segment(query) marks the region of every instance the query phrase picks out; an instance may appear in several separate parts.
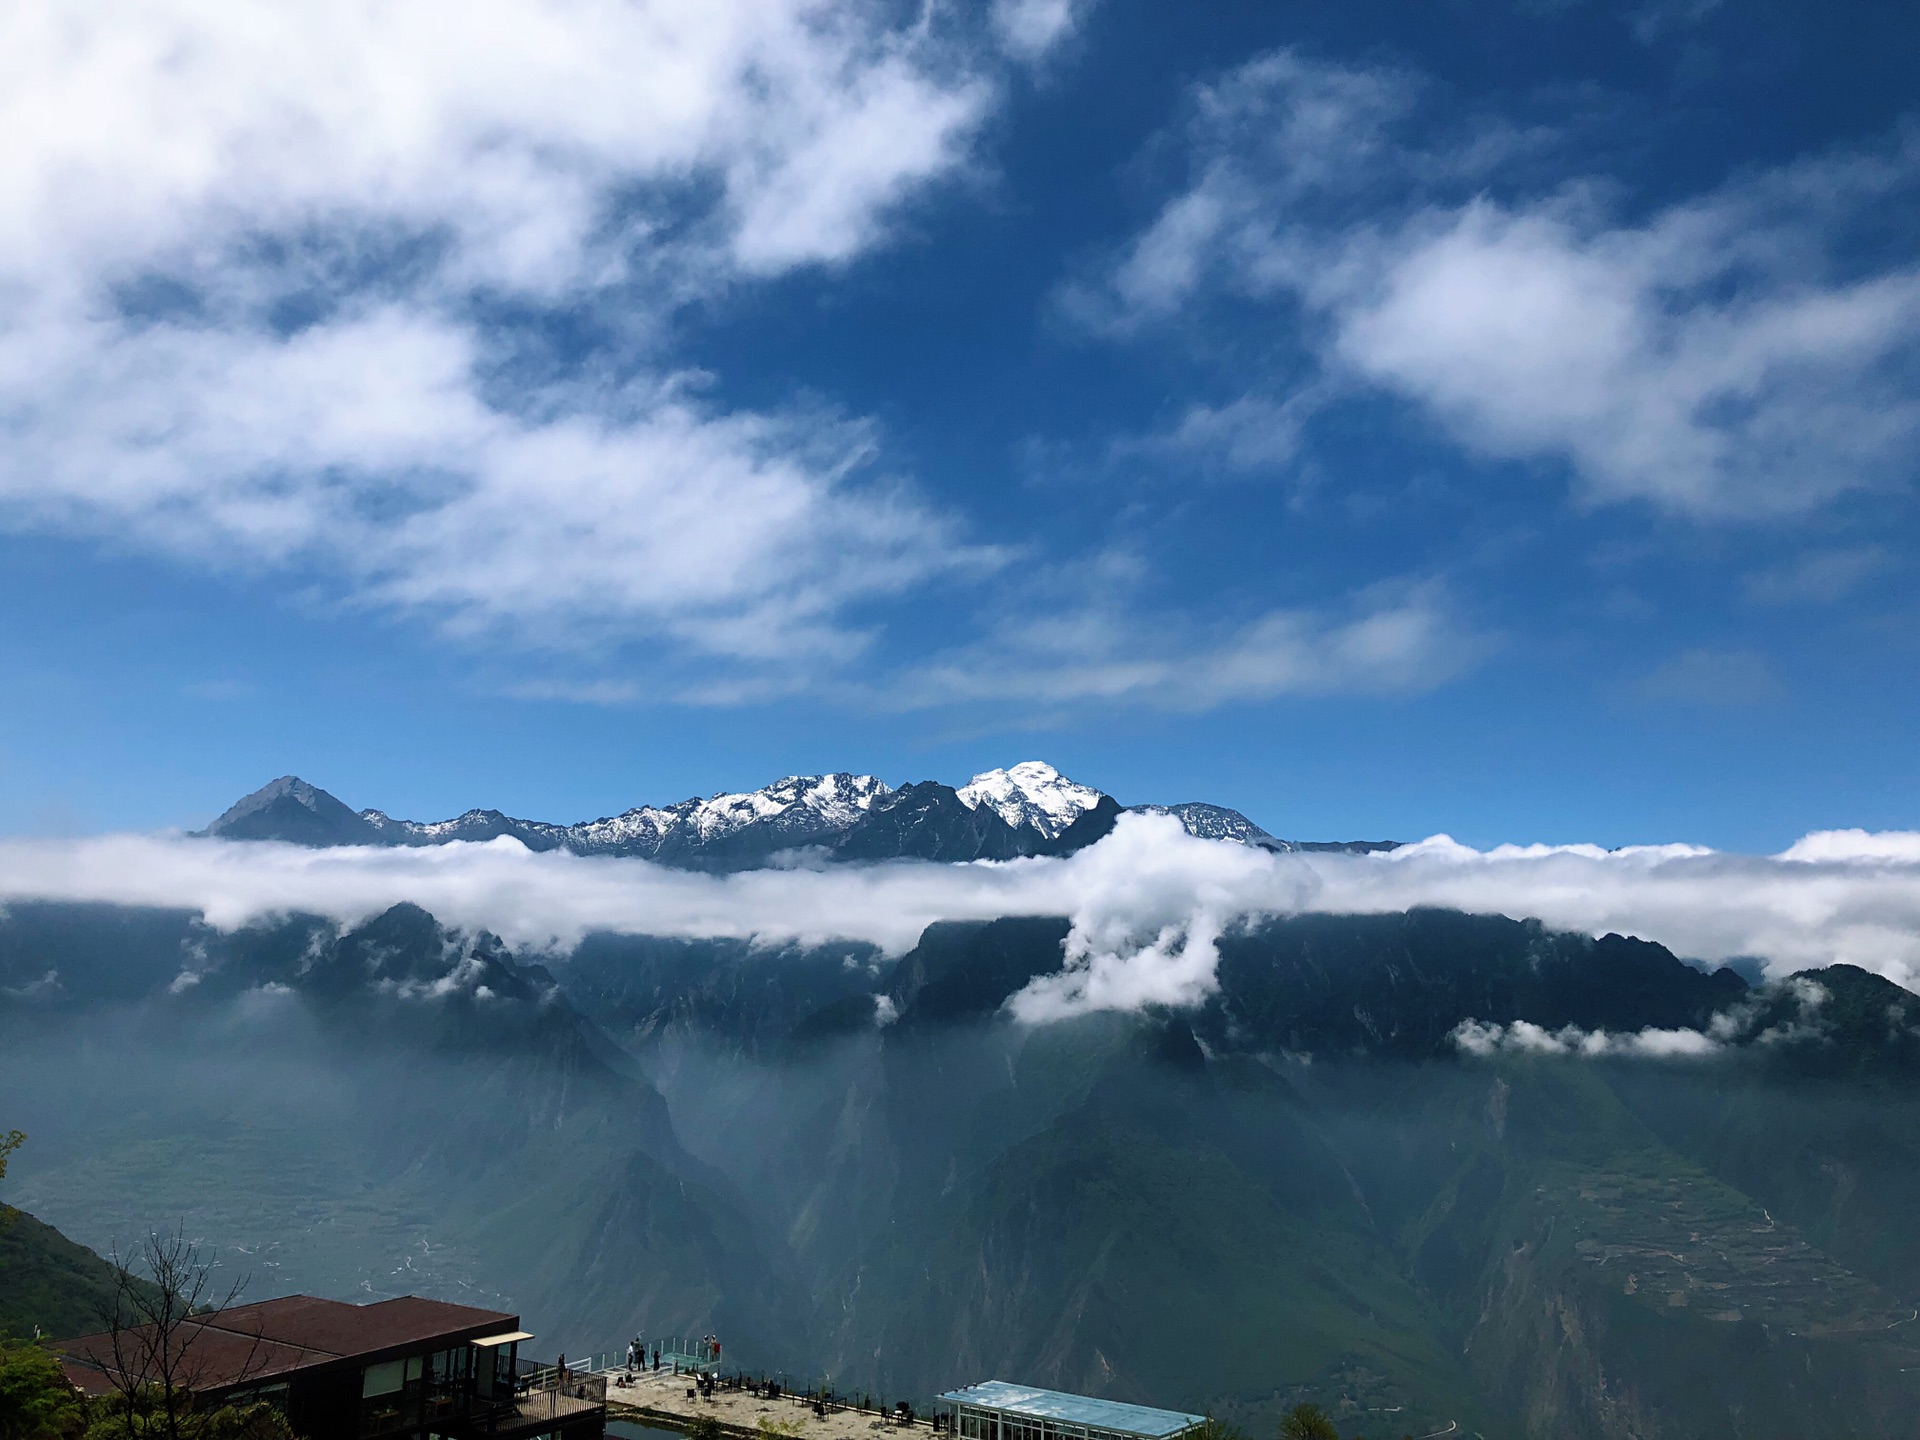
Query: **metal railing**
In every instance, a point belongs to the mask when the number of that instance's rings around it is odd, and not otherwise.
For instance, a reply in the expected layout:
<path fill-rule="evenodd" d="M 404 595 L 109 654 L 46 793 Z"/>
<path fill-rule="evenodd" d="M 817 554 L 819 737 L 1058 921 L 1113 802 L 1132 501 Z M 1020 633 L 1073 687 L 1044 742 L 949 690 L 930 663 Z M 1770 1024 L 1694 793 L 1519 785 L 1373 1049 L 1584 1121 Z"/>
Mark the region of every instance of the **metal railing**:
<path fill-rule="evenodd" d="M 520 1422 L 559 1421 L 604 1410 L 606 1401 L 606 1380 L 600 1376 L 574 1375 L 562 1378 L 555 1372 L 555 1382 L 516 1397 L 512 1406 Z"/>

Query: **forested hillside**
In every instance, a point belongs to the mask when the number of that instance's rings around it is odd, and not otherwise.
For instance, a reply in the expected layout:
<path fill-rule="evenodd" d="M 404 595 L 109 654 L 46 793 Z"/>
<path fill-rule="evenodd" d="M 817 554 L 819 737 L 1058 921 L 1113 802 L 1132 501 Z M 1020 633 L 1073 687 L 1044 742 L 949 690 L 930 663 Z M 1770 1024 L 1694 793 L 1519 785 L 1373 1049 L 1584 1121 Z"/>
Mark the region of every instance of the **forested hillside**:
<path fill-rule="evenodd" d="M 0 1334 L 18 1338 L 70 1336 L 100 1328 L 102 1317 L 110 1311 L 115 1289 L 113 1267 L 97 1253 L 66 1238 L 57 1230 L 22 1211 L 0 1216 Z"/>

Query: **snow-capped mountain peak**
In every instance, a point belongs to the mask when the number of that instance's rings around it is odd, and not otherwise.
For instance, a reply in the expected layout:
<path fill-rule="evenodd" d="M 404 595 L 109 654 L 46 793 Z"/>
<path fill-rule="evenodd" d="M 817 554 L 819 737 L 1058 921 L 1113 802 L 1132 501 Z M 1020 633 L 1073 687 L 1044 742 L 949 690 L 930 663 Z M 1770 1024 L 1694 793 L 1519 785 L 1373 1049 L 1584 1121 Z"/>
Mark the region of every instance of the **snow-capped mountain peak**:
<path fill-rule="evenodd" d="M 996 811 L 1010 826 L 1030 825 L 1051 839 L 1056 838 L 1085 813 L 1093 809 L 1103 796 L 1101 791 L 1073 782 L 1044 761 L 1025 761 L 1006 769 L 992 770 L 976 775 L 956 793 L 961 802 L 974 809 L 984 805 Z"/>
<path fill-rule="evenodd" d="M 854 823 L 878 800 L 892 793 L 891 787 L 871 775 L 834 774 L 813 776 L 788 776 L 756 792 L 720 793 L 697 805 L 689 819 L 703 837 L 730 833 L 751 824 L 779 819 L 804 830 L 824 833 L 842 829 Z"/>

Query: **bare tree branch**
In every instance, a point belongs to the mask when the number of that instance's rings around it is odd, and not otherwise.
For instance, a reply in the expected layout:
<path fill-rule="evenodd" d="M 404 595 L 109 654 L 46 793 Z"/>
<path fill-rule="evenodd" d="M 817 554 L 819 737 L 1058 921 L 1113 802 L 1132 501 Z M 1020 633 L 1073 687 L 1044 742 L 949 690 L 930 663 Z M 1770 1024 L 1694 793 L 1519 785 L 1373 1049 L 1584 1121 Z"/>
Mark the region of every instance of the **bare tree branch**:
<path fill-rule="evenodd" d="M 120 1259 L 117 1247 L 110 1254 L 117 1277 L 106 1320 L 111 1365 L 108 1374 L 129 1436 L 155 1440 L 190 1440 L 197 1393 L 215 1385 L 227 1389 L 257 1374 L 263 1362 L 261 1337 L 255 1333 L 239 1367 L 224 1366 L 216 1375 L 202 1345 L 212 1331 L 211 1324 L 235 1303 L 247 1283 L 244 1275 L 222 1292 L 217 1290 L 211 1261 L 178 1227 L 170 1234 L 149 1233 L 136 1260 L 147 1273 L 139 1278 Z"/>

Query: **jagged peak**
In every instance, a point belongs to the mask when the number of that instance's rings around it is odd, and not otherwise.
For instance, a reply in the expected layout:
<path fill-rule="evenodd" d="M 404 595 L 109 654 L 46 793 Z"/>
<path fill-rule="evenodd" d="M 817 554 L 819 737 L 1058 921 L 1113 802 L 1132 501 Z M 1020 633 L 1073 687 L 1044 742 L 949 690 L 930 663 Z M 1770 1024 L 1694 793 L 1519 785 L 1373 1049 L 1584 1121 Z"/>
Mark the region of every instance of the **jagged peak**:
<path fill-rule="evenodd" d="M 343 803 L 326 791 L 295 775 L 289 774 L 278 777 L 238 800 L 220 817 L 221 821 L 254 813 L 283 798 L 290 799 L 306 808 L 317 810 L 329 802 L 337 805 Z"/>
<path fill-rule="evenodd" d="M 340 843 L 364 838 L 370 827 L 359 815 L 330 793 L 292 774 L 281 776 L 240 799 L 207 826 L 201 835 L 242 839 L 283 838 L 302 843 Z"/>

